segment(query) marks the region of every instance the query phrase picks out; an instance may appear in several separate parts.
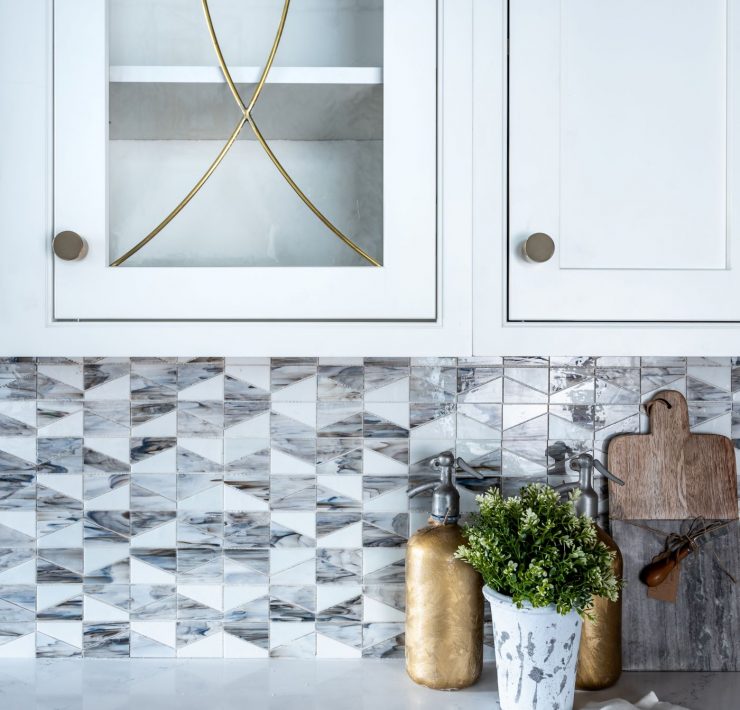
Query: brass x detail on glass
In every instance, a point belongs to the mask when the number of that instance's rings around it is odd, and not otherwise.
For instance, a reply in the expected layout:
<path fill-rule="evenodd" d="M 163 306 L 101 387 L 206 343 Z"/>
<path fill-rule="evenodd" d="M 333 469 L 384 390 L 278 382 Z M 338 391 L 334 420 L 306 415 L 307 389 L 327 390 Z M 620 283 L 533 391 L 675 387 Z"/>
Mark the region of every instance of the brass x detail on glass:
<path fill-rule="evenodd" d="M 285 0 L 283 6 L 275 38 L 258 82 L 254 89 L 249 102 L 245 104 L 232 78 L 219 44 L 208 5 L 208 0 L 201 0 L 208 30 L 219 65 L 229 89 L 241 112 L 241 116 L 230 136 L 212 163 L 190 191 L 176 207 L 148 234 L 129 250 L 112 262 L 110 266 L 119 266 L 140 250 L 160 233 L 184 208 L 200 190 L 222 161 L 238 137 L 245 125 L 249 125 L 257 140 L 279 172 L 298 196 L 320 221 L 340 240 L 364 259 L 374 266 L 380 266 L 379 262 L 367 253 L 333 224 L 313 203 L 292 178 L 278 159 L 268 144 L 257 125 L 252 114 L 269 74 L 282 37 L 290 6 L 290 0 Z"/>

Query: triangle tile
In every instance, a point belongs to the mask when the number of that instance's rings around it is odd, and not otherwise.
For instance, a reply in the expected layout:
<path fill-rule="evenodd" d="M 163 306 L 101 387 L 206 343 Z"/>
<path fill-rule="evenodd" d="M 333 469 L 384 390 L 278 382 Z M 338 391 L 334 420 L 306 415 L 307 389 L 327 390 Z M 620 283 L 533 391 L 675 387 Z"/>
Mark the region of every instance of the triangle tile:
<path fill-rule="evenodd" d="M 263 400 L 238 400 L 236 401 L 226 401 L 223 406 L 224 408 L 224 427 L 227 429 L 232 429 L 237 426 L 256 419 L 270 411 L 270 405 L 269 401 Z M 253 422 L 253 426 L 258 426 L 260 422 Z"/>
<path fill-rule="evenodd" d="M 85 447 L 83 451 L 84 472 L 96 471 L 109 472 L 113 473 L 120 472 L 126 472 L 130 470 L 130 465 L 126 462 L 113 458 L 93 449 Z"/>
<path fill-rule="evenodd" d="M 229 403 L 226 404 L 227 415 L 226 428 L 223 435 L 228 438 L 269 438 L 270 434 L 270 430 L 271 416 L 269 410 L 263 413 L 245 420 L 233 425 L 229 425 Z"/>
<path fill-rule="evenodd" d="M 176 397 L 177 389 L 177 372 L 176 367 L 173 363 L 159 362 L 145 363 L 133 361 L 131 365 L 131 375 L 130 379 L 131 391 L 131 399 L 137 401 L 153 401 L 170 399 Z"/>
<path fill-rule="evenodd" d="M 228 623 L 225 627 L 223 646 L 223 653 L 225 658 L 268 658 L 268 636 L 266 624 L 259 624 L 259 629 L 243 629 L 238 625 Z"/>
<path fill-rule="evenodd" d="M 176 652 L 174 648 L 160 643 L 144 635 L 134 631 L 132 626 L 130 637 L 130 656 L 133 658 L 172 658 L 176 657 Z"/>
<path fill-rule="evenodd" d="M 204 658 L 220 658 L 223 654 L 223 635 L 220 622 L 196 621 L 191 623 L 187 622 L 177 623 L 177 657 Z"/>
<path fill-rule="evenodd" d="M 130 369 L 129 359 L 125 358 L 103 358 L 97 359 L 89 358 L 85 358 L 83 380 L 85 390 L 97 387 L 125 376 L 129 375 Z"/>
<path fill-rule="evenodd" d="M 408 402 L 410 395 L 408 370 L 404 368 L 406 375 L 402 375 L 390 382 L 379 387 L 368 389 L 368 381 L 366 372 L 364 402 Z"/>
<path fill-rule="evenodd" d="M 131 439 L 131 471 L 139 473 L 164 473 L 174 471 L 176 467 L 176 439 L 172 437 L 145 437 Z"/>
<path fill-rule="evenodd" d="M 130 560 L 130 578 L 132 584 L 170 584 L 174 582 L 175 578 L 174 571 L 165 570 L 148 563 L 149 557 L 143 558 L 148 561 L 143 561 L 134 556 L 134 552 L 132 549 L 132 556 Z"/>
<path fill-rule="evenodd" d="M 131 425 L 135 428 L 143 427 L 146 424 L 170 415 L 176 411 L 176 403 L 173 401 L 164 401 L 164 402 L 144 400 L 145 401 L 132 401 L 130 408 Z M 146 434 L 137 434 L 140 436 L 146 436 Z M 151 436 L 157 436 L 156 434 Z"/>
<path fill-rule="evenodd" d="M 170 647 L 174 648 L 176 644 L 176 626 L 174 622 L 170 621 L 131 621 L 131 631 L 141 635 L 166 647 Z"/>
<path fill-rule="evenodd" d="M 33 511 L 15 511 L 17 510 L 4 511 L 0 508 L 0 525 L 17 531 L 29 537 L 36 538 L 36 513 Z"/>
<path fill-rule="evenodd" d="M 84 430 L 84 421 L 82 405 L 82 401 L 76 401 L 38 400 L 37 405 L 37 419 L 38 435 L 42 437 L 81 437 Z"/>
<path fill-rule="evenodd" d="M 256 399 L 270 397 L 270 365 L 226 365 L 226 371 L 225 397 L 229 399 Z"/>
<path fill-rule="evenodd" d="M 129 614 L 125 611 L 115 606 L 106 603 L 85 594 L 84 599 L 83 614 L 85 621 L 108 622 L 127 622 L 129 619 Z"/>
<path fill-rule="evenodd" d="M 319 365 L 318 395 L 320 399 L 333 400 L 361 399 L 364 385 L 364 371 L 362 366 Z"/>
<path fill-rule="evenodd" d="M 307 380 L 313 380 L 313 397 L 315 400 L 316 382 L 316 374 L 317 370 L 315 360 L 304 360 L 288 358 L 289 359 L 273 359 L 271 366 L 271 390 L 273 394 L 279 392 L 284 389 L 294 387 L 303 383 Z"/>
<path fill-rule="evenodd" d="M 130 393 L 130 376 L 127 374 L 86 390 L 84 396 L 85 402 L 124 400 L 128 400 Z"/>
<path fill-rule="evenodd" d="M 399 622 L 403 623 L 405 620 L 405 612 L 392 607 L 377 600 L 365 593 L 363 605 L 364 620 L 370 622 Z"/>
<path fill-rule="evenodd" d="M 223 504 L 223 484 L 217 481 L 215 484 L 197 493 L 180 498 L 178 505 L 179 511 L 210 511 L 222 508 Z"/>
<path fill-rule="evenodd" d="M 248 511 L 260 511 L 269 509 L 269 486 L 256 486 L 240 481 L 226 481 L 224 485 L 224 510 L 230 510 L 237 511 L 241 510 Z"/>
<path fill-rule="evenodd" d="M 178 586 L 178 596 L 183 596 L 195 601 L 207 608 L 223 611 L 223 588 L 219 585 L 207 585 L 183 584 Z"/>
<path fill-rule="evenodd" d="M 13 529 L 0 524 L 0 538 L 4 547 L 30 547 L 34 545 L 34 536 L 28 535 L 18 530 Z"/>
<path fill-rule="evenodd" d="M 177 366 L 177 384 L 180 391 L 188 389 L 223 375 L 224 367 L 222 359 L 200 359 L 188 362 L 180 362 Z"/>
<path fill-rule="evenodd" d="M 272 397 L 273 407 L 276 403 L 283 402 L 308 402 L 315 401 L 317 397 L 317 377 L 313 375 L 302 379 L 292 384 L 272 390 Z"/>
<path fill-rule="evenodd" d="M 217 473 L 223 470 L 221 463 L 197 453 L 183 446 L 178 445 L 177 450 L 177 471 L 183 473 Z"/>
<path fill-rule="evenodd" d="M 177 542 L 177 525 L 174 519 L 174 512 L 160 515 L 167 515 L 172 517 L 168 521 L 140 531 L 131 538 L 131 545 L 134 547 L 151 548 L 172 548 L 176 546 Z M 136 522 L 136 516 L 132 521 L 132 526 L 136 525 L 136 529 L 140 529 Z"/>
<path fill-rule="evenodd" d="M 82 657 L 82 652 L 80 647 L 76 647 L 37 631 L 36 638 L 36 658 L 61 658 Z"/>
<path fill-rule="evenodd" d="M 270 419 L 270 429 L 272 437 L 279 437 L 285 439 L 307 438 L 314 437 L 316 432 L 315 425 L 315 414 L 313 423 L 306 423 L 290 417 L 276 411 L 272 411 Z"/>
<path fill-rule="evenodd" d="M 360 500 L 324 486 L 319 485 L 316 489 L 316 504 L 318 509 L 337 510 L 360 509 Z"/>
<path fill-rule="evenodd" d="M 210 400 L 218 400 L 223 401 L 224 397 L 224 377 L 222 373 L 209 379 L 198 382 L 188 387 L 180 388 L 178 395 L 179 400 L 203 401 Z"/>
<path fill-rule="evenodd" d="M 241 586 L 235 587 L 226 587 L 224 591 L 225 595 L 229 593 L 228 601 L 224 602 L 225 614 L 225 622 L 230 623 L 259 622 L 266 622 L 269 617 L 269 600 L 266 587 L 262 586 Z M 241 590 L 246 590 L 250 593 L 234 594 Z"/>
<path fill-rule="evenodd" d="M 163 498 L 174 501 L 177 497 L 177 476 L 173 473 L 158 474 L 152 473 L 145 473 L 132 475 L 132 492 L 134 487 L 143 489 Z M 167 508 L 162 509 L 167 511 Z"/>
<path fill-rule="evenodd" d="M 319 537 L 318 545 L 322 548 L 328 549 L 333 548 L 360 548 L 362 545 L 362 524 L 360 521 L 346 526 L 333 531 L 329 531 Z"/>
<path fill-rule="evenodd" d="M 37 623 L 37 631 L 57 641 L 61 641 L 77 649 L 82 647 L 82 623 L 72 623 L 61 621 L 46 621 Z"/>
<path fill-rule="evenodd" d="M 35 625 L 29 627 L 30 631 L 27 633 L 12 637 L 0 642 L 0 658 L 36 658 L 36 640 Z"/>
<path fill-rule="evenodd" d="M 10 566 L 4 564 L 4 558 L 0 550 L 0 584 L 36 584 L 37 580 L 36 575 L 36 560 L 33 559 Z"/>
<path fill-rule="evenodd" d="M 542 438 L 547 436 L 548 430 L 548 419 L 546 415 L 541 415 L 505 430 L 505 438 L 515 439 L 516 438 Z"/>
<path fill-rule="evenodd" d="M 37 529 L 39 536 L 37 543 L 40 552 L 48 548 L 54 549 L 82 547 L 84 535 L 83 524 L 81 520 L 77 519 L 76 521 L 66 525 L 57 522 L 53 520 L 49 523 L 45 524 L 37 524 Z M 47 534 L 42 534 L 47 530 L 51 531 Z"/>
<path fill-rule="evenodd" d="M 271 465 L 271 474 L 293 473 L 297 474 L 304 473 L 314 473 L 315 469 L 316 449 L 316 441 L 311 439 L 289 439 L 277 438 L 272 440 Z"/>
<path fill-rule="evenodd" d="M 91 510 L 126 510 L 130 508 L 130 485 L 122 485 L 100 496 L 88 500 L 85 504 L 86 509 Z"/>
<path fill-rule="evenodd" d="M 267 475 L 270 469 L 270 455 L 269 440 L 263 439 L 226 439 L 224 443 L 224 456 L 227 471 L 247 471 L 257 474 L 263 473 Z"/>
<path fill-rule="evenodd" d="M 365 474 L 402 474 L 408 472 L 409 454 L 409 442 L 405 440 L 397 440 L 393 441 L 365 439 L 363 470 Z"/>
<path fill-rule="evenodd" d="M 38 373 L 36 380 L 37 394 L 39 399 L 46 399 L 51 400 L 56 399 L 71 400 L 75 399 L 82 400 L 83 394 L 82 390 L 68 385 L 52 378 L 42 373 Z"/>

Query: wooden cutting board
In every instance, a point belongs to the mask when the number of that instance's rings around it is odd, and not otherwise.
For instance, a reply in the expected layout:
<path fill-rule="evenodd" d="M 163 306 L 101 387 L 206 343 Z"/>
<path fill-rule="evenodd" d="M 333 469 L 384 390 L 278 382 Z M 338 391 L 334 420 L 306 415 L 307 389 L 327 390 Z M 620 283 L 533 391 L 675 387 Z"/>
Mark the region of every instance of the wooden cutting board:
<path fill-rule="evenodd" d="M 732 519 L 738 517 L 736 466 L 733 444 L 729 438 L 712 434 L 692 434 L 689 429 L 687 401 L 679 391 L 667 390 L 658 393 L 646 406 L 650 420 L 650 433 L 621 435 L 614 438 L 608 446 L 608 465 L 610 470 L 625 482 L 624 487 L 609 482 L 610 517 L 618 519 L 643 520 L 678 520 L 700 516 L 710 519 Z"/>

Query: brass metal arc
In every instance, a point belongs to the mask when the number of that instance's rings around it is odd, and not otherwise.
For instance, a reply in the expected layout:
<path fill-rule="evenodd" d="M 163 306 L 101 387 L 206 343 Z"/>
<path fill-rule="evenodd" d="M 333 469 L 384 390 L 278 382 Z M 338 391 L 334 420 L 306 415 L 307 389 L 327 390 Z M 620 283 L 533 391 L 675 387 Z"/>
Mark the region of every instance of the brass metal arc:
<path fill-rule="evenodd" d="M 266 62 L 249 102 L 245 104 L 228 69 L 216 34 L 207 0 L 201 0 L 207 27 L 219 65 L 229 89 L 242 114 L 242 116 L 231 135 L 207 170 L 181 202 L 145 237 L 120 257 L 112 262 L 110 266 L 119 266 L 141 249 L 153 239 L 175 218 L 200 190 L 222 161 L 238 137 L 245 124 L 249 125 L 257 140 L 277 170 L 297 195 L 318 219 L 338 238 L 346 245 L 375 267 L 382 265 L 367 253 L 333 224 L 313 203 L 294 181 L 273 152 L 257 126 L 251 113 L 259 98 L 273 64 L 284 31 L 291 0 L 285 0 L 275 37 Z"/>

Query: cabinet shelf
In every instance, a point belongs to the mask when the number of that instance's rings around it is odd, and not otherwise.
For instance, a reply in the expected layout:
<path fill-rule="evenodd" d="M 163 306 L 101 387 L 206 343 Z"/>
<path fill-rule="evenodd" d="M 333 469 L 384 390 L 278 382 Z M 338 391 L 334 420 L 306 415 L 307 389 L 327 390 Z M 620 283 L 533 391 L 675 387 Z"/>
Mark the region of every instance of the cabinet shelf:
<path fill-rule="evenodd" d="M 361 85 L 380 85 L 383 80 L 381 67 L 292 66 L 274 66 L 268 76 L 267 84 L 312 84 L 325 85 L 338 84 Z M 219 66 L 152 66 L 112 65 L 109 69 L 109 79 L 111 83 L 200 84 L 224 83 L 224 79 Z M 259 80 L 262 68 L 258 66 L 236 66 L 229 69 L 235 82 L 239 84 L 253 84 Z"/>

